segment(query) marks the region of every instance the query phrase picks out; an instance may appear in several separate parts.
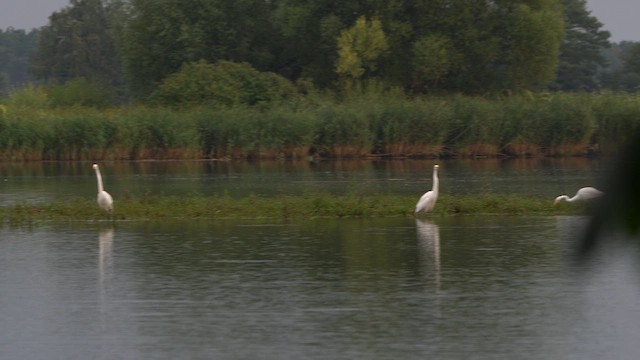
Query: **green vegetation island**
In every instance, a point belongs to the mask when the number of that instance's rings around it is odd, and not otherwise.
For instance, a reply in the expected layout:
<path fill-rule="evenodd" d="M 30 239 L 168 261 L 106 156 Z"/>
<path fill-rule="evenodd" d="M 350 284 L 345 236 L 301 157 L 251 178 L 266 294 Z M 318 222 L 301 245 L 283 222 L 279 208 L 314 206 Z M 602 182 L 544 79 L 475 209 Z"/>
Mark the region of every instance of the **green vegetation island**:
<path fill-rule="evenodd" d="M 113 213 L 107 213 L 99 209 L 94 199 L 78 198 L 52 203 L 22 203 L 0 207 L 0 225 L 13 226 L 36 225 L 51 222 L 136 221 L 207 220 L 247 219 L 277 221 L 330 218 L 363 218 L 400 217 L 430 219 L 446 216 L 467 215 L 481 216 L 490 215 L 553 216 L 583 214 L 586 204 L 563 203 L 553 206 L 553 199 L 528 198 L 511 195 L 487 194 L 476 196 L 453 197 L 445 195 L 440 197 L 433 212 L 414 214 L 415 203 L 420 196 L 370 195 L 352 193 L 341 195 L 322 193 L 311 193 L 305 195 L 271 198 L 252 196 L 237 199 L 226 196 L 149 196 L 141 198 L 126 197 L 115 199 Z"/>

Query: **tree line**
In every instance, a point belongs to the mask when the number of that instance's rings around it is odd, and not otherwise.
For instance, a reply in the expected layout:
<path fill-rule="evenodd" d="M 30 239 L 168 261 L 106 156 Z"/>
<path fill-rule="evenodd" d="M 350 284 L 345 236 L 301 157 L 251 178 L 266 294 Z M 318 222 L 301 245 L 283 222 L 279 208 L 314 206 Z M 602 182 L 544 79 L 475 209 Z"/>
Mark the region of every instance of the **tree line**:
<path fill-rule="evenodd" d="M 635 91 L 640 83 L 640 43 L 628 42 L 612 45 L 608 40 L 610 35 L 587 9 L 585 0 L 342 0 L 157 0 L 71 0 L 68 6 L 52 14 L 46 26 L 29 32 L 8 28 L 0 33 L 0 91 L 30 82 L 48 86 L 63 104 L 93 93 L 95 99 L 105 99 L 107 93 L 116 101 L 137 101 L 163 104 L 202 103 L 228 104 L 243 103 L 254 105 L 314 89 L 329 90 L 352 88 L 371 81 L 412 94 L 509 94 L 533 91 L 593 91 L 604 89 Z"/>

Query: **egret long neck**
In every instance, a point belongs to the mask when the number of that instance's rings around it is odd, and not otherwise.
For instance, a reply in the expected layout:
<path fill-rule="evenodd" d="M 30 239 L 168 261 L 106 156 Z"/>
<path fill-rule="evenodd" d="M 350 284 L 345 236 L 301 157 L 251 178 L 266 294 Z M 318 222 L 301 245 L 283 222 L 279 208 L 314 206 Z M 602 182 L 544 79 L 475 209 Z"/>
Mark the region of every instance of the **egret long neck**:
<path fill-rule="evenodd" d="M 437 192 L 439 188 L 439 183 L 437 169 L 434 169 L 433 174 L 433 185 L 432 190 L 435 192 Z"/>
<path fill-rule="evenodd" d="M 98 192 L 102 192 L 103 190 L 103 184 L 101 174 L 99 169 L 95 169 L 97 180 L 98 188 Z"/>

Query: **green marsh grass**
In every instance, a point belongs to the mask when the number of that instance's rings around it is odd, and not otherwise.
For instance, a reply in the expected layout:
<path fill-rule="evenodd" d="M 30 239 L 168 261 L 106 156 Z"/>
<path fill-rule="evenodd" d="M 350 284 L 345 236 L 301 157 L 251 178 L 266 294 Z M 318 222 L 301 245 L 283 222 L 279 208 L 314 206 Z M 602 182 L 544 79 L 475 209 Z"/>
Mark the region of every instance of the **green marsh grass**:
<path fill-rule="evenodd" d="M 391 217 L 414 217 L 413 211 L 418 197 L 398 196 L 381 194 L 367 195 L 352 193 L 337 195 L 325 193 L 315 193 L 296 196 L 285 196 L 274 198 L 252 196 L 236 199 L 226 195 L 205 197 L 194 195 L 180 197 L 170 196 L 145 196 L 140 198 L 128 197 L 114 200 L 114 213 L 107 214 L 100 210 L 93 199 L 78 198 L 60 202 L 45 204 L 35 204 L 23 203 L 0 207 L 0 218 L 4 224 L 31 224 L 48 221 L 97 221 L 102 220 L 125 221 L 144 221 L 170 219 L 196 220 L 201 219 L 263 219 L 286 220 L 322 218 L 368 218 Z M 462 215 L 526 215 L 545 216 L 579 214 L 584 209 L 584 205 L 562 204 L 553 208 L 551 199 L 527 198 L 511 195 L 486 194 L 478 196 L 453 197 L 445 195 L 440 197 L 433 213 L 414 215 L 420 217 L 436 217 Z"/>
<path fill-rule="evenodd" d="M 612 151 L 631 134 L 640 130 L 640 96 L 629 94 L 544 94 L 533 96 L 517 96 L 499 99 L 458 96 L 413 98 L 393 92 L 350 96 L 340 99 L 310 97 L 268 107 L 202 107 L 182 109 L 136 106 L 102 109 L 83 107 L 49 107 L 39 91 L 32 89 L 2 102 L 0 117 L 0 160 L 10 161 L 67 160 L 192 159 L 302 158 L 309 156 L 336 158 L 375 156 L 445 157 L 492 157 L 571 156 Z"/>
<path fill-rule="evenodd" d="M 621 143 L 625 143 L 640 131 L 640 94 L 606 93 L 594 98 L 592 106 L 596 129 L 594 143 L 598 144 L 604 151 L 608 151 L 615 150 Z"/>

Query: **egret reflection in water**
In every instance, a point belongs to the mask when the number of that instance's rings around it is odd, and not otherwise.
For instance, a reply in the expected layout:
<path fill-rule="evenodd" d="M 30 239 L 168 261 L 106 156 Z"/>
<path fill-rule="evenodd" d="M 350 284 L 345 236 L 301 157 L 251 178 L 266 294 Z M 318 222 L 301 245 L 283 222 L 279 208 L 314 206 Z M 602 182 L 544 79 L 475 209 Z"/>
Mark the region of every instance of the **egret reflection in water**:
<path fill-rule="evenodd" d="M 104 271 L 111 265 L 112 247 L 113 245 L 114 229 L 110 227 L 101 230 L 99 234 L 99 270 L 101 277 L 104 275 Z"/>
<path fill-rule="evenodd" d="M 109 281 L 109 275 L 111 271 L 112 265 L 113 240 L 114 236 L 114 229 L 110 227 L 102 229 L 99 233 L 98 270 L 99 289 L 102 297 L 104 297 Z"/>
<path fill-rule="evenodd" d="M 441 270 L 440 257 L 440 233 L 438 225 L 428 220 L 422 219 L 416 219 L 416 226 L 418 245 L 420 252 L 422 258 L 428 275 L 434 274 L 436 289 L 440 289 L 440 274 Z"/>
<path fill-rule="evenodd" d="M 110 227 L 100 230 L 99 235 L 98 268 L 98 285 L 100 322 L 103 332 L 107 328 L 109 312 L 107 297 L 108 289 L 111 283 L 110 279 L 110 275 L 112 271 L 112 257 L 113 247 L 114 229 Z"/>

